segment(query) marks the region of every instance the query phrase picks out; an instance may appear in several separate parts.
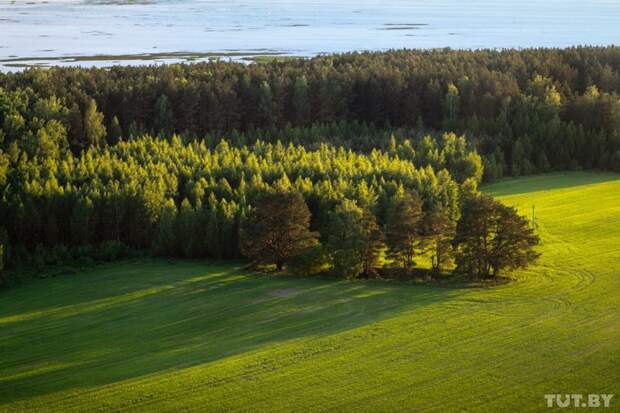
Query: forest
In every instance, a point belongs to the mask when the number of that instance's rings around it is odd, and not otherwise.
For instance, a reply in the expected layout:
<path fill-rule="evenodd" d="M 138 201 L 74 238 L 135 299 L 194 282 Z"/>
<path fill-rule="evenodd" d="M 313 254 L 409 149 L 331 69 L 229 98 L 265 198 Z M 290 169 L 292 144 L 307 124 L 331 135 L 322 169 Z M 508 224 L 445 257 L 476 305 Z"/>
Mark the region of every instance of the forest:
<path fill-rule="evenodd" d="M 66 111 L 63 116 L 70 147 L 75 153 L 91 145 L 114 143 L 121 137 L 140 136 L 145 133 L 167 136 L 173 133 L 213 141 L 225 136 L 235 142 L 248 143 L 257 139 L 298 143 L 308 145 L 321 141 L 363 150 L 388 146 L 389 136 L 411 137 L 433 131 L 450 131 L 467 136 L 485 161 L 486 180 L 555 170 L 578 169 L 620 169 L 620 47 L 576 47 L 567 49 L 483 50 L 404 50 L 381 53 L 352 53 L 256 64 L 247 64 L 218 61 L 198 64 L 100 69 L 56 68 L 0 74 L 1 97 L 5 148 L 25 132 L 17 111 L 39 99 L 57 98 Z M 83 118 L 94 109 L 92 99 L 103 119 L 105 133 L 92 132 Z"/>
<path fill-rule="evenodd" d="M 449 267 L 484 278 L 526 265 L 538 256 L 532 248 L 539 242 L 527 219 L 478 192 L 478 185 L 503 177 L 572 169 L 620 170 L 620 47 L 582 47 L 569 49 L 392 51 L 380 53 L 356 53 L 255 64 L 225 62 L 109 69 L 50 68 L 0 74 L 0 257 L 8 270 L 25 263 L 41 266 L 81 259 L 109 260 L 137 252 L 173 257 L 231 259 L 246 257 L 256 264 L 288 265 L 311 273 L 330 266 L 345 277 L 373 276 L 386 264 L 410 271 L 424 255 L 438 273 Z M 273 216 L 291 218 L 272 221 Z"/>

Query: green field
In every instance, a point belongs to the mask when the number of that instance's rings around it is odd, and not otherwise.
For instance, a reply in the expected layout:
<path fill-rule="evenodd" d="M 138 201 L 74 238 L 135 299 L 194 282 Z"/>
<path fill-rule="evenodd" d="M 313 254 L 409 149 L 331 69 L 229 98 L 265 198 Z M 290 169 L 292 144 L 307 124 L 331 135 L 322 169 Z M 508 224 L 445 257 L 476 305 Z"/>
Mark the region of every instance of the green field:
<path fill-rule="evenodd" d="M 573 173 L 508 180 L 485 189 L 528 215 L 535 204 L 543 256 L 536 265 L 515 275 L 515 282 L 490 288 L 436 287 L 395 282 L 354 282 L 257 275 L 241 270 L 241 265 L 159 261 L 133 262 L 102 266 L 84 273 L 39 280 L 0 293 L 0 411 L 47 411 L 70 412 L 119 411 L 442 411 L 546 411 L 544 393 L 616 393 L 610 411 L 620 411 L 620 175 Z"/>

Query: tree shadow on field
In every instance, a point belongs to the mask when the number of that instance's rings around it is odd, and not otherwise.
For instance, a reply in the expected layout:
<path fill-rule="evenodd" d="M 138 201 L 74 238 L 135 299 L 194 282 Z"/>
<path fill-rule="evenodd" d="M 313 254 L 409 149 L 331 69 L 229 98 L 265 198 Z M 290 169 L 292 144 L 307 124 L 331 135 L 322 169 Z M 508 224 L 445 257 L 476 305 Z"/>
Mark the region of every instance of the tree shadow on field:
<path fill-rule="evenodd" d="M 156 373 L 204 364 L 296 338 L 329 336 L 394 317 L 401 313 L 452 299 L 464 291 L 455 288 L 419 286 L 404 283 L 373 281 L 355 282 L 306 278 L 281 278 L 249 274 L 238 266 L 211 266 L 203 264 L 182 262 L 178 264 L 160 261 L 146 266 L 158 270 L 153 275 L 144 270 L 142 275 L 127 277 L 119 289 L 101 287 L 85 294 L 73 300 L 73 306 L 33 306 L 29 313 L 37 316 L 21 318 L 0 316 L 0 345 L 3 349 L 0 364 L 0 405 L 57 392 L 74 392 Z M 91 277 L 76 279 L 65 287 L 71 291 L 78 291 L 80 283 L 88 283 Z"/>

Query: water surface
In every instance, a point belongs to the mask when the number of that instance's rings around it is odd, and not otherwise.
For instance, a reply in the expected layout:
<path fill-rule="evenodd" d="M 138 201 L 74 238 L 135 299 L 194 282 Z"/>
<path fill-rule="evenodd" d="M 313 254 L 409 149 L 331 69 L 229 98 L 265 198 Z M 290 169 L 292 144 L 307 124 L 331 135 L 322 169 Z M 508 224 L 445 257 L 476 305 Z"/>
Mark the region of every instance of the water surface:
<path fill-rule="evenodd" d="M 545 1 L 435 0 L 332 1 L 322 0 L 137 0 L 0 0 L 0 70 L 14 70 L 29 65 L 52 65 L 108 66 L 114 64 L 135 64 L 206 60 L 218 57 L 226 59 L 245 60 L 264 55 L 312 56 L 316 54 L 357 50 L 383 50 L 393 48 L 432 48 L 441 47 L 464 48 L 561 47 L 576 45 L 607 45 L 616 43 L 620 37 L 620 0 L 549 0 Z"/>

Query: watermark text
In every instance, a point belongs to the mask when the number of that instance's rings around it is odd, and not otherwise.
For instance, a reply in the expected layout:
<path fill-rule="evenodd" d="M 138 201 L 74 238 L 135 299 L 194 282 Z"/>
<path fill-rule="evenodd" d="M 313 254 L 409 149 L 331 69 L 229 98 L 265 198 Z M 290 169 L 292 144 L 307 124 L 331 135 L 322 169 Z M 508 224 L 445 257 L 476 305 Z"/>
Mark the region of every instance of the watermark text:
<path fill-rule="evenodd" d="M 613 394 L 579 394 L 545 394 L 544 397 L 549 408 L 555 407 L 562 408 L 574 407 L 577 408 L 597 408 L 601 407 L 606 408 L 610 407 L 611 401 L 614 396 Z"/>

